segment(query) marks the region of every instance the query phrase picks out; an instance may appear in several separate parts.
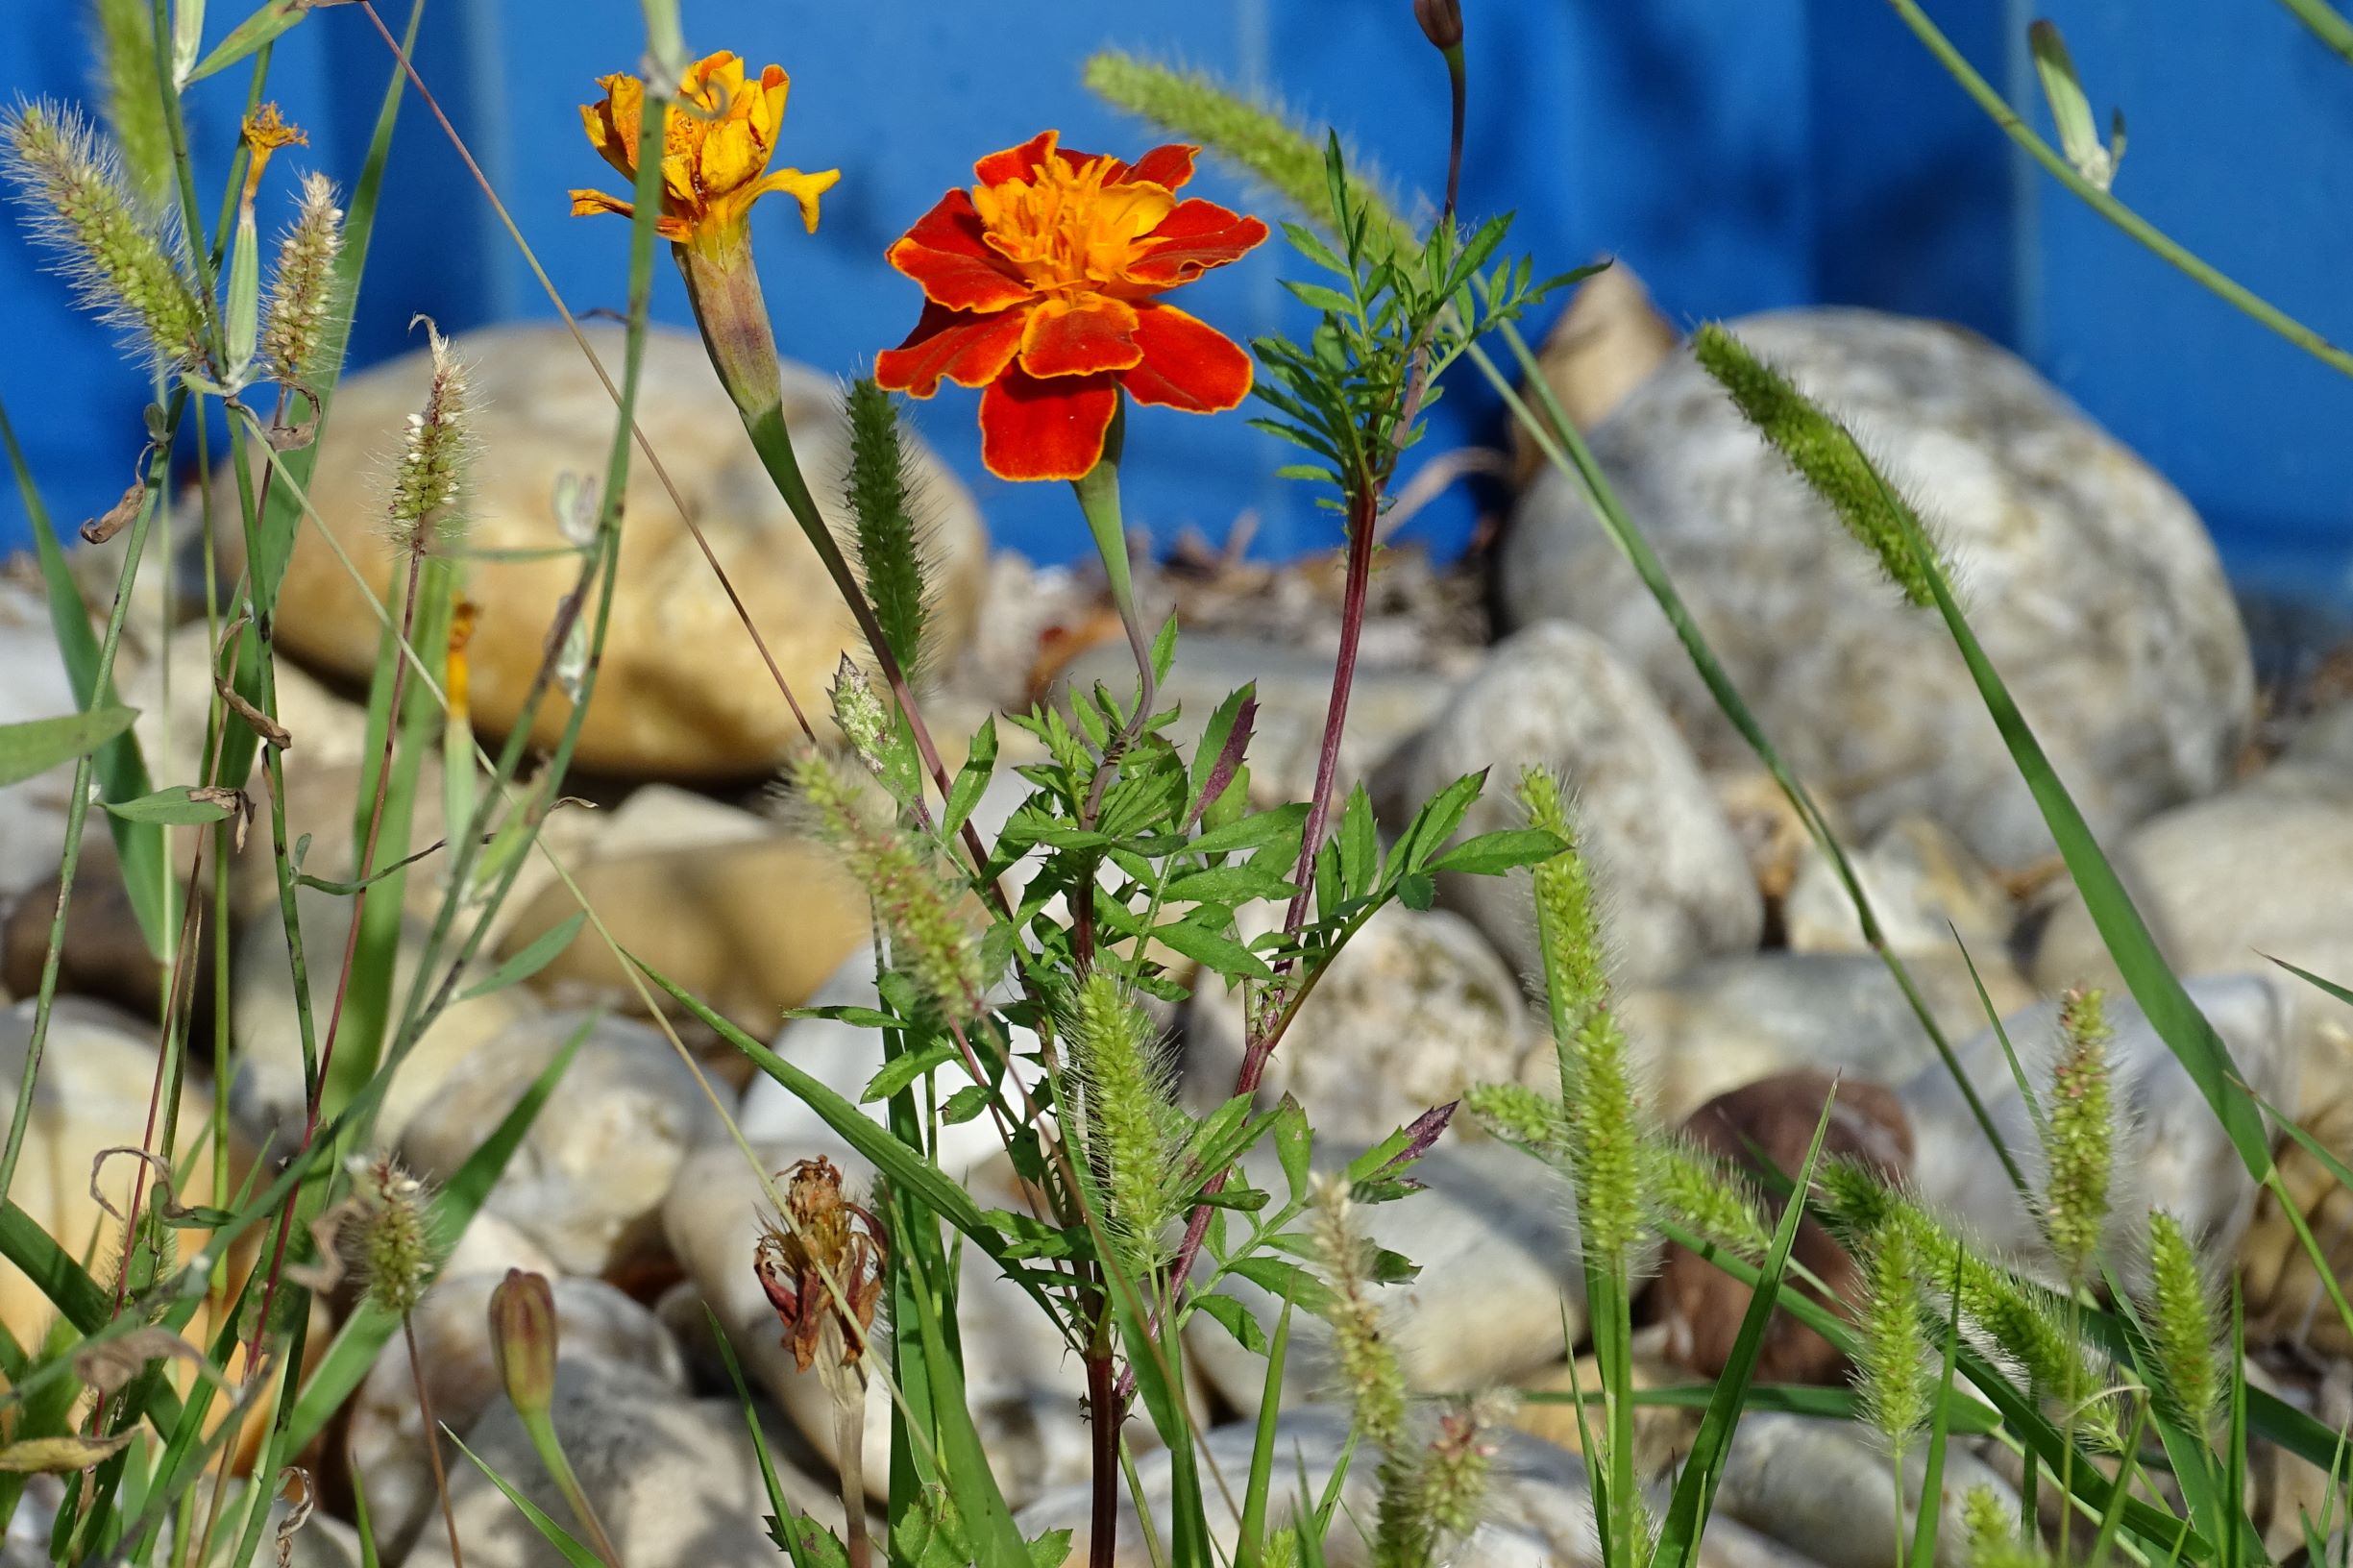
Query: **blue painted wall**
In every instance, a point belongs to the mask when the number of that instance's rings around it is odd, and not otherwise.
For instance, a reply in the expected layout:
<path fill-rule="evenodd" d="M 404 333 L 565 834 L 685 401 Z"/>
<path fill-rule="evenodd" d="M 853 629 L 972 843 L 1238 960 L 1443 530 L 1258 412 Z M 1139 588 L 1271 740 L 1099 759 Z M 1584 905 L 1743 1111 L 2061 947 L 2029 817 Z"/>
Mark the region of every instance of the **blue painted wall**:
<path fill-rule="evenodd" d="M 2172 274 L 2023 167 L 1878 0 L 1467 0 L 1474 86 L 1466 208 L 1520 210 L 1519 241 L 1555 268 L 1610 250 L 1628 257 L 1678 320 L 1814 302 L 1865 304 L 1957 319 L 2020 349 L 2192 495 L 2242 572 L 2352 597 L 2353 387 Z M 1400 0 L 1134 0 L 1115 11 L 1055 0 L 867 0 L 856 6 L 688 0 L 690 40 L 785 62 L 796 78 L 785 140 L 790 161 L 846 171 L 813 239 L 777 208 L 764 212 L 762 257 L 786 351 L 842 374 L 898 338 L 914 316 L 915 289 L 881 264 L 881 249 L 978 155 L 1053 123 L 1079 147 L 1131 151 L 1144 139 L 1077 87 L 1078 61 L 1111 42 L 1203 65 L 1333 121 L 1401 185 L 1427 190 L 1442 174 L 1443 80 Z M 2274 6 L 2169 8 L 2160 28 L 2135 0 L 2050 0 L 2096 103 L 2126 106 L 2133 136 L 2120 189 L 2160 224 L 2325 331 L 2353 338 L 2353 76 Z M 635 0 L 430 0 L 419 62 L 576 310 L 618 303 L 625 229 L 565 216 L 564 188 L 607 175 L 579 137 L 574 106 L 636 54 Z M 69 524 L 106 504 L 127 479 L 144 391 L 12 233 L 0 242 L 0 389 L 55 511 Z M 420 310 L 452 329 L 551 309 L 413 97 L 404 116 L 355 344 L 362 361 L 400 352 Z M 1262 551 L 1289 553 L 1331 542 L 1307 493 L 1266 478 L 1282 454 L 1239 422 L 1145 412 L 1131 436 L 1131 516 L 1164 539 L 1190 526 L 1214 538 L 1251 513 Z M 308 159 L 347 182 L 355 175 L 389 62 L 365 16 L 346 6 L 318 12 L 280 45 L 269 88 L 314 135 Z M 922 428 L 972 478 L 1000 539 L 1048 558 L 1078 553 L 1082 537 L 1060 487 L 1004 485 L 978 474 L 970 397 L 951 391 L 919 412 Z M 0 95 L 76 95 L 88 71 L 87 40 L 30 5 L 0 6 Z M 2030 12 L 2012 0 L 1945 0 L 1940 20 L 1981 67 L 2040 119 L 2019 49 Z M 1296 324 L 1274 280 L 1287 260 L 1273 247 L 1193 289 L 1188 305 L 1238 334 Z M 1465 379 L 1442 407 L 1430 452 L 1500 436 L 1494 404 Z M 217 166 L 246 89 L 238 74 L 204 89 L 192 129 Z M 1457 492 L 1412 526 L 1441 549 L 1459 545 L 1495 496 Z M 0 496 L 0 541 L 23 536 L 13 492 Z M 656 309 L 683 324 L 683 295 L 666 276 Z M 247 0 L 212 0 L 218 33 Z M 1243 194 L 1211 173 L 1208 192 L 1233 202 Z"/>

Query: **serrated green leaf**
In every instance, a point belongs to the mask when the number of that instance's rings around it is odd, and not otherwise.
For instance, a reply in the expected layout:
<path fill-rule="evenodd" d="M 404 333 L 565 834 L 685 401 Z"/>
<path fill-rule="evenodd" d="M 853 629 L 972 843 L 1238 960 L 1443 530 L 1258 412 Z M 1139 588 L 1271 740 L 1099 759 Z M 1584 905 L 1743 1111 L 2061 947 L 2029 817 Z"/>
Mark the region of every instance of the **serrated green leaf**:
<path fill-rule="evenodd" d="M 1428 863 L 1428 871 L 1495 876 L 1552 859 L 1569 846 L 1550 831 L 1534 828 L 1514 828 L 1489 832 L 1465 841 Z"/>
<path fill-rule="evenodd" d="M 924 1074 L 959 1060 L 959 1053 L 953 1040 L 940 1038 L 921 1049 L 904 1052 L 885 1064 L 870 1080 L 859 1095 L 860 1102 L 869 1104 L 883 1100 L 908 1087 Z"/>

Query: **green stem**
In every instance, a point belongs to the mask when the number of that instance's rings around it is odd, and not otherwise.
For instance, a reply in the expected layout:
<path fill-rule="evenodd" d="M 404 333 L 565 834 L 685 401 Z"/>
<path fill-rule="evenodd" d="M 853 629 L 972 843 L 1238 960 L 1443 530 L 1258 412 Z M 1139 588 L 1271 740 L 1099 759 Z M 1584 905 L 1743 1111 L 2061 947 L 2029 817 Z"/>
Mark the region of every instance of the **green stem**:
<path fill-rule="evenodd" d="M 527 1433 L 551 1480 L 590 1538 L 590 1544 L 608 1568 L 624 1568 L 620 1555 L 577 1480 L 554 1430 L 551 1417 L 545 1411 L 523 1416 Z"/>
<path fill-rule="evenodd" d="M 2353 25 L 2322 0 L 2282 0 L 2282 4 L 2292 13 L 2326 46 L 2349 63 L 2353 63 Z"/>
<path fill-rule="evenodd" d="M 2169 237 L 2130 208 L 2080 174 L 2062 155 L 2036 134 L 1935 25 L 1915 0 L 1888 0 L 1900 16 L 1973 101 L 2015 142 L 2078 198 L 2139 243 L 2243 312 L 2337 370 L 2353 376 L 2353 355 L 2249 290 Z"/>
<path fill-rule="evenodd" d="M 1072 485 L 1102 561 L 1113 600 L 1119 614 L 1138 665 L 1143 691 L 1149 694 L 1155 685 L 1148 642 L 1142 628 L 1134 590 L 1130 552 L 1123 522 L 1118 472 L 1123 451 L 1126 403 L 1124 395 L 1118 397 L 1101 457 L 1091 471 Z M 1148 711 L 1151 699 L 1148 694 L 1140 704 L 1140 712 Z"/>

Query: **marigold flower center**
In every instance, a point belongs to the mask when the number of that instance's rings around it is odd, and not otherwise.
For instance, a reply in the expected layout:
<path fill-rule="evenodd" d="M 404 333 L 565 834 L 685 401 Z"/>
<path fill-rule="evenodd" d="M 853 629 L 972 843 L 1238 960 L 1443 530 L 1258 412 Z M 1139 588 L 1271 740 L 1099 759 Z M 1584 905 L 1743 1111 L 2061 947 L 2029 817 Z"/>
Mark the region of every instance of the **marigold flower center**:
<path fill-rule="evenodd" d="M 1112 158 L 1093 158 L 1074 168 L 1059 158 L 1047 158 L 1026 178 L 972 188 L 972 199 L 990 246 L 1020 269 L 1027 281 L 1042 293 L 1094 293 L 1124 282 L 1126 270 L 1157 243 L 1145 237 L 1173 211 L 1177 199 L 1165 186 L 1143 181 L 1106 184 L 1116 165 Z"/>

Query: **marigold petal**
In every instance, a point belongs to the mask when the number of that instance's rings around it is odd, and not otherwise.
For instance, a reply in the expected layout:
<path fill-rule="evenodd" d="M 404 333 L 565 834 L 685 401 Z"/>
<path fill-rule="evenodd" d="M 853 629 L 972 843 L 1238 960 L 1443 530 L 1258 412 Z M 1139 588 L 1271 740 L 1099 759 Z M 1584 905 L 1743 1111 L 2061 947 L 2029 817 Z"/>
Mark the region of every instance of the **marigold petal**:
<path fill-rule="evenodd" d="M 593 147 L 617 170 L 633 178 L 636 166 L 639 130 L 643 114 L 643 83 L 627 74 L 613 74 L 597 79 L 607 95 L 601 103 L 579 106 L 585 129 Z"/>
<path fill-rule="evenodd" d="M 1129 281 L 1156 287 L 1172 287 L 1193 281 L 1205 271 L 1233 261 L 1269 237 L 1266 224 L 1253 216 L 1238 215 L 1216 204 L 1196 198 L 1182 201 L 1146 237 L 1152 248 L 1125 268 Z"/>
<path fill-rule="evenodd" d="M 1128 167 L 1118 179 L 1125 183 L 1153 183 L 1173 190 L 1189 183 L 1194 172 L 1194 159 L 1200 148 L 1189 144 L 1173 143 L 1153 148 Z"/>
<path fill-rule="evenodd" d="M 933 397 L 943 377 L 966 387 L 984 387 L 1008 371 L 1021 343 L 1027 312 L 1017 309 L 980 316 L 927 304 L 915 329 L 898 347 L 878 353 L 873 367 L 875 382 L 886 389 L 906 391 L 919 398 Z"/>
<path fill-rule="evenodd" d="M 758 182 L 767 164 L 771 150 L 757 138 L 747 121 L 731 119 L 714 123 L 707 131 L 695 160 L 699 189 L 707 202 Z"/>
<path fill-rule="evenodd" d="M 1011 480 L 1076 480 L 1091 471 L 1102 456 L 1106 434 L 1118 404 L 1119 392 L 1111 376 L 1058 379 L 1050 381 L 1029 377 L 1016 367 L 991 383 L 981 396 L 979 413 L 984 466 L 996 477 Z"/>
<path fill-rule="evenodd" d="M 1050 379 L 1130 369 L 1141 363 L 1145 354 L 1133 335 L 1139 318 L 1136 309 L 1125 302 L 1101 295 L 1074 300 L 1056 298 L 1042 301 L 1028 314 L 1018 358 L 1022 370 L 1034 378 Z"/>
<path fill-rule="evenodd" d="M 986 156 L 975 163 L 974 172 L 978 183 L 984 185 L 995 185 L 1012 180 L 1026 179 L 1046 158 L 1057 155 L 1059 132 L 1049 128 L 1019 145 Z M 1065 154 L 1066 162 L 1071 160 L 1071 155 Z"/>
<path fill-rule="evenodd" d="M 627 218 L 634 217 L 634 204 L 597 190 L 576 188 L 571 190 L 571 216 L 612 214 Z"/>
<path fill-rule="evenodd" d="M 983 311 L 1001 309 L 1032 298 L 1032 287 L 983 240 L 983 227 L 967 190 L 950 190 L 885 254 L 893 266 L 921 285 L 927 301 L 951 309 Z"/>
<path fill-rule="evenodd" d="M 1248 395 L 1253 381 L 1253 362 L 1244 351 L 1219 331 L 1179 308 L 1154 300 L 1137 306 L 1138 322 L 1133 335 L 1143 351 L 1142 363 L 1118 375 L 1118 381 L 1137 402 L 1201 413 L 1217 412 L 1237 407 Z"/>
<path fill-rule="evenodd" d="M 782 192 L 792 195 L 798 205 L 805 231 L 814 233 L 819 226 L 819 198 L 840 182 L 841 174 L 839 169 L 806 173 L 792 167 L 772 172 L 752 186 L 748 194 L 752 198 L 772 192 Z"/>

